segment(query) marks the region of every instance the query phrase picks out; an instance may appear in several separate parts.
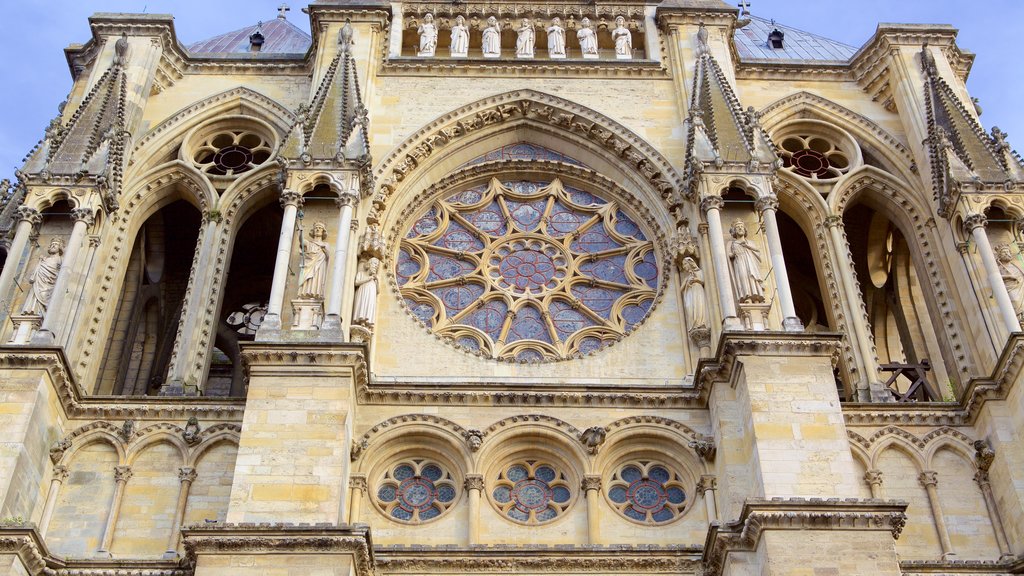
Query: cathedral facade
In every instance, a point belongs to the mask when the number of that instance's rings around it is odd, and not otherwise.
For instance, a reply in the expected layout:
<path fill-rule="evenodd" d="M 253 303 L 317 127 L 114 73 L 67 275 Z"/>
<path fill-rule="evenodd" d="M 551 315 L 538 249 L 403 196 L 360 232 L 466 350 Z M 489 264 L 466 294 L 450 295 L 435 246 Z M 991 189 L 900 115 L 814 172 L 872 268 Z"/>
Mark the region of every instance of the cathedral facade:
<path fill-rule="evenodd" d="M 89 21 L 93 38 L 65 50 L 74 88 L 5 193 L 0 220 L 5 258 L 0 280 L 0 575 L 107 576 L 527 574 L 839 575 L 1024 574 L 1024 165 L 998 129 L 985 133 L 965 84 L 973 61 L 950 26 L 883 24 L 860 49 L 766 20 L 717 0 L 478 2 L 318 0 L 306 8 L 312 35 L 290 23 L 285 5 L 277 18 L 189 45 L 178 40 L 171 15 L 95 14 Z"/>

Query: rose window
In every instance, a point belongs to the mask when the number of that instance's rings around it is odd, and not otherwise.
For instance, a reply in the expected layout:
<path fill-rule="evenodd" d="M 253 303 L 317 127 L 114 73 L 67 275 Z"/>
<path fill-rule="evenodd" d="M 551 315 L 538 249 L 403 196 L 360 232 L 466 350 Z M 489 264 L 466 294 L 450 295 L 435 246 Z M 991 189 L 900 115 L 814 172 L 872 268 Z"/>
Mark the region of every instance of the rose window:
<path fill-rule="evenodd" d="M 816 180 L 822 180 L 838 178 L 850 170 L 850 162 L 846 153 L 830 141 L 820 137 L 807 135 L 793 135 L 783 138 L 779 153 L 782 158 L 784 167 L 797 174 L 806 178 Z"/>
<path fill-rule="evenodd" d="M 272 154 L 271 144 L 254 132 L 243 130 L 223 130 L 210 134 L 197 144 L 192 156 L 194 165 L 205 173 L 217 176 L 233 176 L 247 172 L 267 162 Z"/>
<path fill-rule="evenodd" d="M 649 314 L 659 289 L 661 273 L 651 240 L 622 205 L 602 196 L 554 181 L 494 181 L 458 191 L 434 203 L 414 221 L 401 243 L 394 272 L 405 304 L 415 318 L 460 347 L 485 356 L 522 361 L 537 361 L 570 358 L 598 350 L 634 330 Z"/>
<path fill-rule="evenodd" d="M 572 498 L 572 492 L 565 476 L 553 464 L 537 461 L 527 460 L 514 463 L 506 467 L 498 476 L 491 491 L 492 500 L 501 513 L 507 517 L 522 523 L 537 524 L 549 521 L 561 515 L 570 505 Z"/>
<path fill-rule="evenodd" d="M 443 466 L 433 461 L 414 459 L 397 463 L 386 472 L 380 482 L 376 494 L 376 504 L 390 517 L 397 520 L 413 523 L 426 521 L 439 517 L 454 503 L 457 493 L 455 482 Z"/>
<path fill-rule="evenodd" d="M 671 521 L 680 515 L 687 505 L 687 496 L 679 477 L 667 466 L 654 462 L 634 462 L 622 466 L 613 476 L 608 485 L 607 495 L 613 506 L 622 514 L 632 520 L 644 523 L 661 523 Z"/>

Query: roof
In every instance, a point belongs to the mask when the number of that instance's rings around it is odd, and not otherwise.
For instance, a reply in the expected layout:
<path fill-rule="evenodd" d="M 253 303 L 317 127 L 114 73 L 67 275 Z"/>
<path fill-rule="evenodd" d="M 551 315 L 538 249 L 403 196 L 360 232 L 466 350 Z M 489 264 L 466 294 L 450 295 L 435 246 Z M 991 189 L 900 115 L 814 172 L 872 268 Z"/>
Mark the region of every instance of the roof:
<path fill-rule="evenodd" d="M 281 54 L 292 53 L 306 53 L 311 45 L 312 39 L 306 32 L 294 25 L 285 18 L 278 17 L 262 24 L 262 30 L 265 40 L 260 52 Z M 259 25 L 255 24 L 244 28 L 223 34 L 189 45 L 188 49 L 192 54 L 233 53 L 251 53 L 249 37 L 257 30 Z"/>
<path fill-rule="evenodd" d="M 734 36 L 735 44 L 739 57 L 743 59 L 792 60 L 805 61 L 833 61 L 848 62 L 857 51 L 855 47 L 800 30 L 757 17 L 750 17 L 750 24 L 741 29 L 737 29 Z M 768 35 L 776 28 L 784 33 L 783 49 L 771 49 L 768 44 Z"/>

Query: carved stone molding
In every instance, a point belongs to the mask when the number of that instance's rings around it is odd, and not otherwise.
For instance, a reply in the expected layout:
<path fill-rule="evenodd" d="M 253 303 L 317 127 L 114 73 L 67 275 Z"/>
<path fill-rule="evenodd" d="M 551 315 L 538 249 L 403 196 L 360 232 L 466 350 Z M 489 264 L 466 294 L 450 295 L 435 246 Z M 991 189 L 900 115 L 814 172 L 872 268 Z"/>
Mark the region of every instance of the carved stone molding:
<path fill-rule="evenodd" d="M 322 377 L 339 370 L 350 371 L 357 387 L 364 386 L 368 383 L 367 363 L 365 357 L 365 348 L 358 345 L 335 343 L 290 343 L 285 345 L 277 343 L 250 342 L 242 344 L 242 364 L 247 376 L 252 376 L 255 371 L 269 376 L 285 374 L 292 376 L 303 373 Z"/>
<path fill-rule="evenodd" d="M 600 491 L 602 483 L 601 475 L 585 475 L 581 483 L 581 489 L 583 492 L 594 491 Z"/>
<path fill-rule="evenodd" d="M 356 490 L 359 490 L 366 494 L 367 490 L 367 479 L 365 475 L 351 475 L 350 478 L 350 487 Z"/>
<path fill-rule="evenodd" d="M 482 475 L 478 474 L 467 474 L 464 483 L 466 490 L 475 490 L 482 491 L 484 488 L 484 479 Z"/>
<path fill-rule="evenodd" d="M 617 546 L 605 548 L 535 545 L 518 548 L 479 546 L 470 548 L 424 547 L 411 550 L 404 547 L 377 547 L 375 551 L 378 567 L 384 572 L 390 574 L 465 573 L 607 573 L 640 574 L 660 573 L 669 574 L 693 574 L 699 569 L 700 547 Z"/>
<path fill-rule="evenodd" d="M 988 574 L 995 576 L 1024 573 L 1024 558 L 1001 560 L 925 560 L 901 561 L 900 566 L 903 576 L 924 576 L 928 575 L 945 576 L 953 576 L 959 574 L 966 576 L 976 576 Z"/>
<path fill-rule="evenodd" d="M 706 387 L 718 382 L 730 382 L 737 357 L 746 355 L 757 356 L 772 356 L 803 357 L 822 356 L 830 358 L 833 363 L 837 362 L 842 338 L 840 334 L 823 333 L 761 332 L 756 334 L 744 333 L 723 333 L 715 357 L 703 359 L 698 363 L 696 379 Z"/>

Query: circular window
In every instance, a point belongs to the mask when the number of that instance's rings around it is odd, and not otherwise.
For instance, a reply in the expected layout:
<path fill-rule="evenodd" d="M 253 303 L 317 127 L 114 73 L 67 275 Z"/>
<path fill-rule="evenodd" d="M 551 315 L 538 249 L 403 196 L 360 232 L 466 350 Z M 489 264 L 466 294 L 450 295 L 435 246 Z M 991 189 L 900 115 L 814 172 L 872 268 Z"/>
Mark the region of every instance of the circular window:
<path fill-rule="evenodd" d="M 807 135 L 791 135 L 783 139 L 779 153 L 782 158 L 784 167 L 803 177 L 816 180 L 824 180 L 837 178 L 849 171 L 851 163 L 846 153 L 830 141 L 817 136 Z"/>
<path fill-rule="evenodd" d="M 492 502 L 504 516 L 521 523 L 530 524 L 539 524 L 555 519 L 567 510 L 573 498 L 573 492 L 565 475 L 554 465 L 543 461 L 533 460 L 521 460 L 507 465 L 498 475 L 490 491 Z"/>
<path fill-rule="evenodd" d="M 455 482 L 444 466 L 432 460 L 420 459 L 411 459 L 398 462 L 386 471 L 378 484 L 375 502 L 386 515 L 401 522 L 418 523 L 439 517 L 455 502 L 458 493 Z"/>
<path fill-rule="evenodd" d="M 276 135 L 272 127 L 261 121 L 254 118 L 241 116 L 231 116 L 193 130 L 187 137 L 180 154 L 183 160 L 189 161 L 204 173 L 216 179 L 231 178 L 251 171 L 265 164 L 271 159 L 276 143 Z"/>
<path fill-rule="evenodd" d="M 632 331 L 646 318 L 655 302 L 661 275 L 653 244 L 637 222 L 619 203 L 595 193 L 565 185 L 560 181 L 493 181 L 450 193 L 415 219 L 401 243 L 395 267 L 396 279 L 407 309 L 425 325 L 461 347 L 488 357 L 524 361 L 538 361 L 570 358 L 598 350 Z"/>
<path fill-rule="evenodd" d="M 687 495 L 679 476 L 668 465 L 651 461 L 634 461 L 621 466 L 613 475 L 608 485 L 606 496 L 613 505 L 622 515 L 634 521 L 649 524 L 657 524 L 671 521 L 678 517 L 685 509 L 688 503 Z"/>

